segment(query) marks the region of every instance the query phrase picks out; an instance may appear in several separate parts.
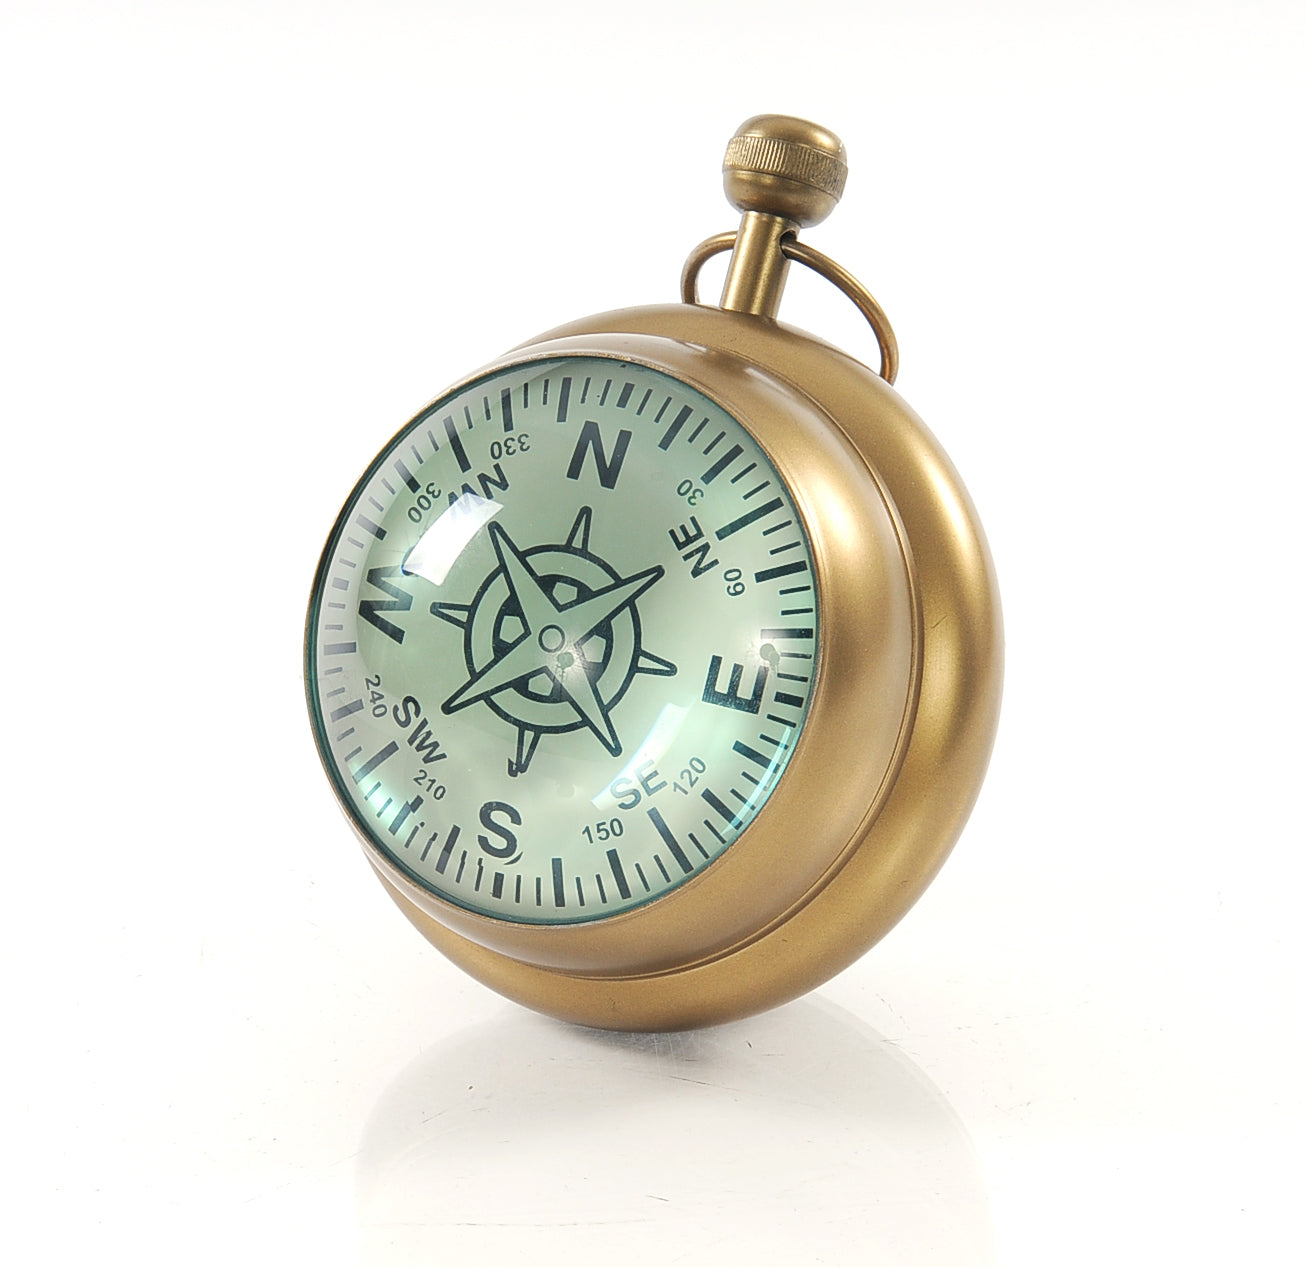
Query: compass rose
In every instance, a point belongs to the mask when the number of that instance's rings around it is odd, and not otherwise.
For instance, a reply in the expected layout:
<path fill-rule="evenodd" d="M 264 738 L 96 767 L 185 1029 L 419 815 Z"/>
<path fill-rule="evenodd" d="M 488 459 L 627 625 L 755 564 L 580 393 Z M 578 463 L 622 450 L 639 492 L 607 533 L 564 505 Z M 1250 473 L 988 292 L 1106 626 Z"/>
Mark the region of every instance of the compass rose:
<path fill-rule="evenodd" d="M 468 678 L 441 706 L 450 715 L 481 701 L 517 729 L 516 751 L 507 768 L 512 777 L 526 772 L 542 734 L 588 729 L 612 756 L 623 751 L 611 714 L 637 673 L 675 675 L 676 665 L 642 649 L 636 601 L 665 574 L 660 565 L 624 577 L 590 549 L 592 508 L 582 506 L 564 543 L 520 549 L 500 524 L 491 522 L 488 530 L 498 561 L 470 604 L 432 602 L 431 613 L 462 629 Z"/>

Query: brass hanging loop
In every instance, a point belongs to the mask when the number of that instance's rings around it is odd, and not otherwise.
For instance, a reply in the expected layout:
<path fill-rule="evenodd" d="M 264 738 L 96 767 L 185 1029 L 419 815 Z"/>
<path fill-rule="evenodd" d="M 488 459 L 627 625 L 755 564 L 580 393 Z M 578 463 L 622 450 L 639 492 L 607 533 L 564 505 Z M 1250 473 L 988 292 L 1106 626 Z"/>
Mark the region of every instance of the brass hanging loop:
<path fill-rule="evenodd" d="M 843 292 L 855 305 L 870 325 L 876 337 L 880 355 L 880 376 L 890 384 L 895 382 L 899 367 L 899 351 L 895 334 L 885 312 L 873 295 L 844 268 L 834 260 L 794 237 L 786 236 L 779 245 L 786 259 L 805 265 Z M 738 233 L 729 230 L 709 238 L 695 247 L 686 260 L 681 277 L 681 296 L 683 303 L 699 304 L 697 285 L 700 270 L 709 259 L 734 247 Z"/>
<path fill-rule="evenodd" d="M 846 150 L 837 136 L 818 125 L 785 115 L 758 115 L 743 123 L 728 144 L 722 168 L 727 198 L 742 215 L 739 230 L 710 237 L 692 251 L 682 271 L 681 292 L 684 303 L 698 305 L 697 278 L 704 261 L 721 252 L 733 252 L 719 305 L 724 310 L 776 319 L 790 261 L 795 260 L 812 269 L 847 295 L 873 328 L 880 351 L 880 376 L 891 384 L 897 376 L 898 345 L 887 316 L 872 295 L 838 263 L 797 240 L 798 229 L 824 221 L 837 204 L 843 192 L 848 169 Z"/>
<path fill-rule="evenodd" d="M 680 284 L 682 302 L 696 306 L 700 303 L 697 287 L 698 278 L 704 264 L 717 255 L 733 249 L 738 234 L 732 230 L 713 235 L 696 246 L 689 254 L 682 269 Z"/>

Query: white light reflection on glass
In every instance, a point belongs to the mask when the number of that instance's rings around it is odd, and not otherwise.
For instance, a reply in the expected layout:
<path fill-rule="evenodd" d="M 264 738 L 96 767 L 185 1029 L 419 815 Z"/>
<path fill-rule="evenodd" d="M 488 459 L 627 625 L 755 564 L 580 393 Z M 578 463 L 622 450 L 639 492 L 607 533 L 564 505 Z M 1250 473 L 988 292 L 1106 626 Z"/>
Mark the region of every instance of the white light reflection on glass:
<path fill-rule="evenodd" d="M 504 508 L 501 504 L 466 491 L 430 525 L 406 555 L 402 568 L 406 574 L 420 576 L 438 586 L 442 584 L 459 556 L 483 527 Z"/>
<path fill-rule="evenodd" d="M 598 808 L 603 809 L 616 801 L 611 791 L 612 785 L 623 779 L 629 781 L 638 777 L 637 771 L 651 764 L 656 765 L 673 743 L 690 710 L 674 704 L 668 703 L 662 707 L 653 725 L 621 772 L 592 798 L 592 803 Z"/>

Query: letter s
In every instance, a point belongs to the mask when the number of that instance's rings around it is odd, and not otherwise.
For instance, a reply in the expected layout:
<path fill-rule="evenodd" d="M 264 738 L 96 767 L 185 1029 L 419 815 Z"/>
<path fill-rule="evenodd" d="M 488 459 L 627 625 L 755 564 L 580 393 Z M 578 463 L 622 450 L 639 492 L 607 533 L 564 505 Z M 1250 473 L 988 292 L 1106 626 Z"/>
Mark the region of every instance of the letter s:
<path fill-rule="evenodd" d="M 515 853 L 517 848 L 517 837 L 509 828 L 494 820 L 493 815 L 500 814 L 506 817 L 513 826 L 520 826 L 522 821 L 520 813 L 510 804 L 497 801 L 489 801 L 482 805 L 479 816 L 482 826 L 502 838 L 502 844 L 493 842 L 485 834 L 478 834 L 478 842 L 483 851 L 495 858 L 506 859 Z"/>
<path fill-rule="evenodd" d="M 392 711 L 396 723 L 403 728 L 410 726 L 414 719 L 421 716 L 422 710 L 420 702 L 416 697 L 409 695 L 404 697 L 400 703 L 395 705 Z"/>

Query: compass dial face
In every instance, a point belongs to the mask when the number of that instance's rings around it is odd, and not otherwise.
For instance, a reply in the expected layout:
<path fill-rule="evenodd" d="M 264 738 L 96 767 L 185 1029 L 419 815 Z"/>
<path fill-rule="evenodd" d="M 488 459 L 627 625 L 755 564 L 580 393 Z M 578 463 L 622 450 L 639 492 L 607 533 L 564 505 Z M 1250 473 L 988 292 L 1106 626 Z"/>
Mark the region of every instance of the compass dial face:
<path fill-rule="evenodd" d="M 524 363 L 494 372 L 438 401 L 418 415 L 378 457 L 345 505 L 324 553 L 310 607 L 307 647 L 308 694 L 319 748 L 347 812 L 381 854 L 425 889 L 467 910 L 517 923 L 553 924 L 600 920 L 654 900 L 697 876 L 734 843 L 773 791 L 801 731 L 814 682 L 819 626 L 811 545 L 784 482 L 750 434 L 715 402 L 664 371 L 614 359 L 578 357 Z"/>

